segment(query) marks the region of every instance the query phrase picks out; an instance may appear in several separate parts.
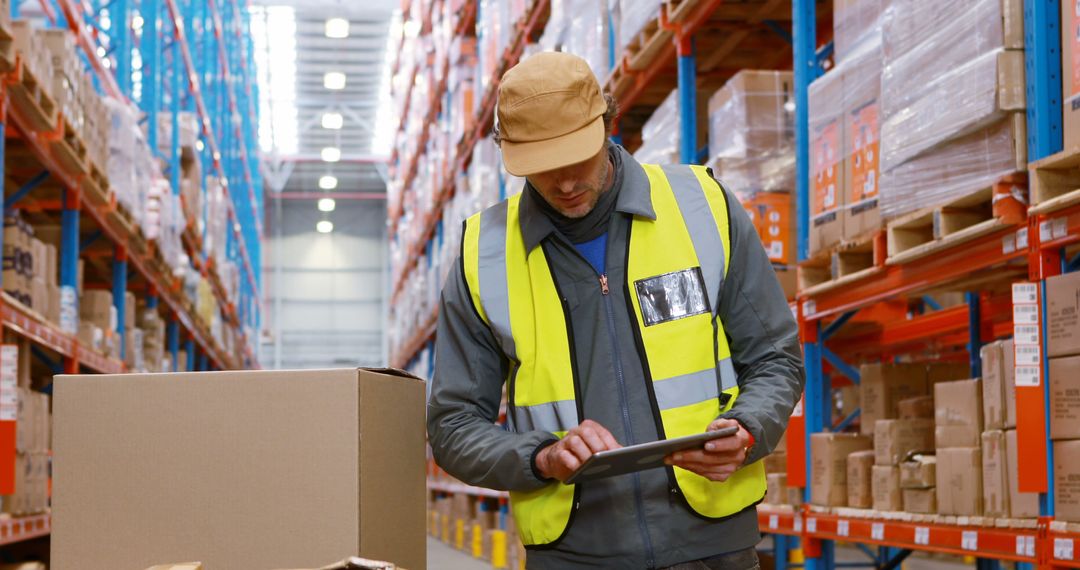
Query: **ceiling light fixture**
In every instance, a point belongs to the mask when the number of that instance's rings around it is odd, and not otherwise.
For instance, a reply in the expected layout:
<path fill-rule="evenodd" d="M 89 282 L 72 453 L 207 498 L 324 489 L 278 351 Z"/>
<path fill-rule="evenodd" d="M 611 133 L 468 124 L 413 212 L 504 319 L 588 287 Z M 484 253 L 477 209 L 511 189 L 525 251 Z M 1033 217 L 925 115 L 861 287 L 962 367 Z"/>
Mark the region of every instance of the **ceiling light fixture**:
<path fill-rule="evenodd" d="M 325 24 L 325 33 L 326 37 L 336 39 L 347 38 L 349 34 L 350 25 L 349 21 L 343 18 L 329 18 Z"/>
<path fill-rule="evenodd" d="M 331 90 L 341 90 L 345 88 L 346 82 L 346 77 L 344 73 L 338 72 L 327 72 L 324 76 L 324 87 Z"/>
<path fill-rule="evenodd" d="M 338 180 L 335 176 L 331 175 L 325 175 L 320 178 L 318 184 L 319 188 L 323 190 L 333 190 L 337 188 L 338 184 Z"/>
<path fill-rule="evenodd" d="M 319 211 L 324 212 L 333 212 L 336 207 L 336 201 L 331 198 L 322 198 L 318 200 L 317 206 Z"/>
<path fill-rule="evenodd" d="M 324 147 L 321 152 L 321 157 L 324 162 L 338 162 L 341 157 L 341 152 L 339 148 L 335 147 Z"/>
<path fill-rule="evenodd" d="M 321 122 L 321 126 L 326 129 L 337 130 L 343 128 L 343 118 L 342 114 L 335 112 L 327 112 L 322 115 Z"/>
<path fill-rule="evenodd" d="M 316 230 L 320 233 L 327 234 L 333 232 L 333 223 L 327 220 L 322 220 L 317 223 Z"/>

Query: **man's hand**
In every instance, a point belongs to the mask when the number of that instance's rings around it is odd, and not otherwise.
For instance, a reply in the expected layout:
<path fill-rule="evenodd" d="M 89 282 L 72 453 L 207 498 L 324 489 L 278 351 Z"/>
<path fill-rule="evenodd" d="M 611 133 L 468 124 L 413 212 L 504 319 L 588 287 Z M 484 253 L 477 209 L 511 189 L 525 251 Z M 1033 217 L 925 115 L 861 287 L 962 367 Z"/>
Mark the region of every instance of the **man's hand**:
<path fill-rule="evenodd" d="M 731 419 L 718 419 L 708 426 L 707 431 L 713 431 L 732 426 L 738 426 L 739 430 L 735 435 L 714 440 L 707 442 L 704 450 L 692 450 L 677 452 L 665 458 L 665 463 L 685 469 L 713 481 L 724 482 L 741 466 L 747 458 L 747 449 L 750 444 L 751 436 L 741 424 Z"/>
<path fill-rule="evenodd" d="M 541 450 L 537 455 L 535 460 L 537 471 L 546 478 L 552 478 L 564 482 L 588 459 L 594 454 L 603 451 L 618 449 L 622 447 L 606 428 L 591 420 L 585 420 L 582 424 L 572 429 L 559 441 Z"/>

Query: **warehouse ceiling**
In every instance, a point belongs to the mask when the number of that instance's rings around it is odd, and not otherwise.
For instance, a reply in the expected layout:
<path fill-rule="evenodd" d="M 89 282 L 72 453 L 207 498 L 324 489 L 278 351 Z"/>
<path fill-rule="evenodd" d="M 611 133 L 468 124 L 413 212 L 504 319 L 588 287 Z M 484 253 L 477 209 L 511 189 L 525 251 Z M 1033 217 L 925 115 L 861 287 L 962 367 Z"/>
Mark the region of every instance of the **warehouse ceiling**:
<path fill-rule="evenodd" d="M 337 178 L 336 192 L 385 192 L 385 167 L 381 158 L 387 154 L 386 148 L 372 148 L 377 112 L 384 79 L 387 38 L 400 0 L 368 0 L 364 2 L 325 0 L 256 0 L 253 4 L 253 33 L 259 75 L 261 107 L 260 143 L 263 153 L 264 172 L 269 192 L 283 191 L 293 197 L 299 192 L 324 192 L 319 183 L 323 176 Z M 327 23 L 333 17 L 348 20 L 347 36 L 329 38 Z M 344 74 L 345 87 L 338 89 L 327 88 L 328 74 Z M 325 162 L 321 154 L 325 148 L 339 148 L 341 157 L 338 162 Z M 327 128 L 339 119 L 341 128 Z"/>

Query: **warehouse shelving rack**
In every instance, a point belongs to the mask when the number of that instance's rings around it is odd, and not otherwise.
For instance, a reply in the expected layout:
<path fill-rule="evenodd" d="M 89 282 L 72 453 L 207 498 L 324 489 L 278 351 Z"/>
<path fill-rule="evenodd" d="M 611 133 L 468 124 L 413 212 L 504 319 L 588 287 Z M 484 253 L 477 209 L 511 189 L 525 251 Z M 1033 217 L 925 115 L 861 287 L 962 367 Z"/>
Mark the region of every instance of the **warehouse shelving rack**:
<path fill-rule="evenodd" d="M 990 233 L 962 244 L 940 248 L 929 256 L 899 264 L 877 263 L 874 274 L 835 288 L 800 296 L 796 306 L 807 369 L 807 389 L 788 430 L 788 485 L 808 488 L 809 434 L 839 427 L 828 425 L 831 381 L 828 372 L 858 381 L 858 373 L 840 355 L 858 350 L 881 357 L 926 347 L 945 352 L 950 348 L 965 347 L 974 376 L 980 375 L 978 353 L 981 343 L 1012 335 L 1012 295 L 967 294 L 967 305 L 931 312 L 910 318 L 880 310 L 883 304 L 950 286 L 974 288 L 980 277 L 1006 287 L 1015 282 L 1031 283 L 1040 300 L 1045 294 L 1045 279 L 1077 267 L 1078 259 L 1067 262 L 1067 249 L 1080 242 L 1080 205 L 1052 212 L 1032 208 L 1026 220 L 1004 220 Z M 1080 536 L 1053 520 L 1053 465 L 1046 410 L 1048 401 L 1045 310 L 1043 306 L 1040 374 L 1036 385 L 1017 387 L 1020 490 L 1040 493 L 1040 518 L 1004 526 L 989 526 L 984 518 L 911 516 L 906 520 L 839 510 L 829 513 L 808 505 L 794 510 L 759 508 L 762 529 L 775 534 L 779 551 L 802 541 L 806 569 L 836 568 L 833 547 L 836 541 L 880 546 L 873 566 L 892 569 L 914 550 L 976 556 L 980 568 L 997 568 L 999 561 L 1015 561 L 1021 567 L 1080 567 L 1073 546 Z M 1059 5 L 1056 1 L 1025 0 L 1028 156 L 1033 162 L 1062 149 Z M 793 0 L 795 57 L 797 184 L 800 260 L 806 260 L 808 247 L 809 161 L 808 85 L 821 73 L 813 0 Z M 880 331 L 864 338 L 842 338 L 841 327 L 865 313 L 874 312 Z M 778 569 L 786 565 L 786 558 L 778 557 Z"/>
<path fill-rule="evenodd" d="M 126 103 L 136 99 L 147 116 L 151 147 L 157 152 L 157 112 L 172 113 L 172 151 L 158 156 L 166 165 L 174 194 L 179 192 L 180 165 L 178 115 L 182 109 L 198 112 L 204 161 L 231 187 L 228 255 L 242 266 L 241 290 L 236 300 L 228 299 L 213 259 L 202 256 L 202 238 L 191 225 L 185 235 L 188 254 L 196 268 L 210 281 L 226 324 L 237 331 L 237 345 L 244 354 L 230 354 L 217 342 L 184 293 L 183 284 L 155 254 L 154 248 L 119 209 L 107 186 L 62 160 L 52 143 L 63 136 L 62 126 L 44 129 L 11 102 L 8 87 L 17 82 L 22 64 L 18 59 L 0 83 L 0 120 L 6 135 L 0 139 L 0 166 L 8 183 L 4 209 L 18 208 L 37 219 L 60 225 L 62 236 L 58 256 L 60 284 L 74 298 L 77 264 L 81 258 L 98 267 L 99 281 L 109 281 L 121 326 L 124 321 L 124 291 L 140 293 L 149 308 L 163 307 L 166 318 L 166 347 L 177 370 L 199 371 L 259 366 L 241 330 L 258 330 L 261 182 L 253 153 L 256 89 L 252 81 L 252 49 L 247 34 L 247 12 L 238 0 L 227 0 L 222 4 L 192 0 L 130 0 L 79 2 L 72 0 L 41 0 L 47 25 L 73 30 L 79 58 L 90 65 L 96 86 L 104 93 Z M 0 295 L 0 317 L 4 328 L 31 342 L 35 358 L 53 373 L 125 373 L 123 361 L 105 357 L 82 345 L 74 336 L 4 293 Z M 48 513 L 24 517 L 0 517 L 0 545 L 50 534 Z M 0 422 L 0 486 L 8 493 L 14 486 L 15 422 Z M 134 97 L 131 78 L 136 16 L 146 23 L 141 50 L 149 54 L 142 68 L 142 97 Z M 185 363 L 176 362 L 182 344 L 189 358 Z M 110 15 L 113 27 L 102 26 L 103 13 Z M 202 57 L 192 58 L 192 51 L 201 50 Z M 13 16 L 18 17 L 18 3 L 14 3 Z"/>

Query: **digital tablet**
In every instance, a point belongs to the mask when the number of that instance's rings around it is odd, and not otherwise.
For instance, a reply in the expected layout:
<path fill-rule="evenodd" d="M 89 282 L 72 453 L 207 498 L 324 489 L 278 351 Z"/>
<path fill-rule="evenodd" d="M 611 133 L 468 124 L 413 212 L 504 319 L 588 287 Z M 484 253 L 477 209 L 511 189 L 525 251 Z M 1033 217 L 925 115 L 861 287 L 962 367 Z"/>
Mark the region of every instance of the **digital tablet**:
<path fill-rule="evenodd" d="M 732 426 L 719 430 L 678 438 L 662 440 L 625 447 L 615 450 L 605 451 L 594 454 L 567 480 L 565 484 L 573 484 L 665 466 L 663 458 L 675 452 L 689 449 L 702 448 L 706 442 L 716 439 L 733 436 L 738 432 L 738 426 Z"/>

